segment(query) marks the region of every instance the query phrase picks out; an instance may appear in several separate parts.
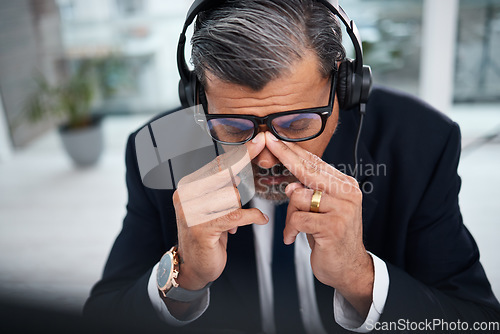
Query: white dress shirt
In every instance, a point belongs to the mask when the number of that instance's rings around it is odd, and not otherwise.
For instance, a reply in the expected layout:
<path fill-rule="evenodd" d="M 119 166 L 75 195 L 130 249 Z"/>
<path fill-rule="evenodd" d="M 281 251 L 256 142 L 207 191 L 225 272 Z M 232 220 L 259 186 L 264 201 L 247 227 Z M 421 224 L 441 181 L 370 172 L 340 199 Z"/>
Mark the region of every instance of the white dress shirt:
<path fill-rule="evenodd" d="M 272 270 L 271 264 L 274 221 L 274 203 L 254 197 L 252 201 L 252 206 L 258 208 L 270 218 L 268 225 L 253 225 L 260 301 L 263 333 L 275 334 Z M 366 333 L 370 331 L 368 325 L 377 322 L 383 312 L 388 292 L 389 278 L 386 263 L 369 252 L 373 260 L 374 268 L 374 281 L 372 297 L 372 304 L 366 319 L 361 318 L 357 312 L 342 295 L 335 290 L 333 301 L 334 319 L 342 328 L 361 333 Z M 297 283 L 299 287 L 299 303 L 302 322 L 307 333 L 326 333 L 321 321 L 316 299 L 314 284 L 314 278 L 310 262 L 311 251 L 305 234 L 300 232 L 296 239 L 294 252 Z M 184 321 L 179 320 L 172 316 L 159 295 L 156 280 L 157 264 L 153 269 L 148 286 L 148 294 L 153 306 L 160 318 L 171 325 L 182 326 L 195 320 L 202 315 L 209 306 L 210 294 L 209 290 L 200 300 L 198 308 Z"/>

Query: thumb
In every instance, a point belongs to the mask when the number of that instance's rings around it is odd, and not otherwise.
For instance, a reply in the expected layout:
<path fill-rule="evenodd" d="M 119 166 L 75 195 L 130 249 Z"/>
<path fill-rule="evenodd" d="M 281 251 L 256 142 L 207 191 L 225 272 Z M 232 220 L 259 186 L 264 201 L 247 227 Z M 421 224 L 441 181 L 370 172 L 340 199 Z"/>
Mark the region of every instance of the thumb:
<path fill-rule="evenodd" d="M 245 144 L 249 154 L 251 160 L 258 156 L 264 148 L 265 146 L 265 137 L 264 132 L 261 132 L 257 134 L 257 136 L 252 140 Z"/>

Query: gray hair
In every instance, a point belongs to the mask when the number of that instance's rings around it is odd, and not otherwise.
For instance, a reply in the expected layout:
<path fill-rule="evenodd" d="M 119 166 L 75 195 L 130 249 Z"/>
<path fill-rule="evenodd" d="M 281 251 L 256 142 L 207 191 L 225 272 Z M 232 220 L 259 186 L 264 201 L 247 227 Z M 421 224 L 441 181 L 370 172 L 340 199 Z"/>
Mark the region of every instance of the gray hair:
<path fill-rule="evenodd" d="M 342 45 L 341 29 L 335 15 L 321 4 L 313 0 L 225 0 L 223 4 L 199 14 L 192 39 L 192 62 L 197 76 L 202 85 L 206 85 L 206 73 L 209 72 L 224 81 L 249 87 L 256 91 L 261 90 L 265 85 L 288 71 L 296 61 L 302 59 L 308 50 L 315 51 L 320 63 L 320 73 L 327 78 L 345 56 L 345 51 Z"/>

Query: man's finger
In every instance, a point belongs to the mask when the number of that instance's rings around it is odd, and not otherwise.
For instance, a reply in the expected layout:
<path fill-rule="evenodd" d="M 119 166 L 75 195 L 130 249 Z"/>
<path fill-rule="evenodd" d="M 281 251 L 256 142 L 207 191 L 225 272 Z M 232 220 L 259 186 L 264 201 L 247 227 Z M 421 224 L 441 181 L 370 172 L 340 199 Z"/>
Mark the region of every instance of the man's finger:
<path fill-rule="evenodd" d="M 189 196 L 197 196 L 211 192 L 229 183 L 235 183 L 235 179 L 242 170 L 246 168 L 251 172 L 251 160 L 257 156 L 262 151 L 265 146 L 265 137 L 263 133 L 259 133 L 252 141 L 244 145 L 236 146 L 223 146 L 226 152 L 191 174 L 182 178 L 178 184 L 178 188 L 183 188 L 183 192 Z"/>
<path fill-rule="evenodd" d="M 295 186 L 290 192 L 287 187 L 286 191 L 287 195 L 290 199 L 288 209 L 296 209 L 293 211 L 302 211 L 309 212 L 311 207 L 311 202 L 314 191 L 313 189 L 306 188 L 303 186 Z M 333 200 L 329 194 L 323 193 L 321 197 L 319 208 L 319 213 L 323 213 L 332 211 L 334 209 L 333 204 Z"/>
<path fill-rule="evenodd" d="M 229 165 L 220 159 L 218 163 L 211 162 L 209 167 L 213 170 L 206 169 L 202 172 L 198 172 L 197 176 L 192 174 L 182 179 L 178 185 L 178 189 L 182 189 L 183 192 L 189 196 L 196 197 L 201 196 L 199 195 L 210 193 L 230 183 L 231 184 L 237 185 L 239 181 L 237 174 L 245 168 L 251 168 L 251 161 L 247 152 L 245 155 L 233 165 Z"/>
<path fill-rule="evenodd" d="M 284 242 L 287 246 L 288 245 L 294 242 L 298 233 L 303 232 L 309 235 L 313 235 L 319 233 L 326 225 L 324 221 L 324 216 L 316 213 L 300 211 L 292 211 L 287 216 L 287 220 L 285 228 L 283 232 Z"/>
<path fill-rule="evenodd" d="M 183 193 L 179 192 L 180 203 L 184 212 L 189 211 L 204 216 L 221 211 L 225 211 L 229 209 L 240 208 L 241 204 L 240 199 L 240 195 L 238 189 L 231 184 L 207 194 L 204 194 L 198 197 L 185 197 Z"/>
<path fill-rule="evenodd" d="M 257 134 L 257 135 L 253 140 L 246 143 L 245 145 L 248 151 L 251 160 L 252 160 L 260 154 L 265 147 L 265 133 L 261 132 Z"/>
<path fill-rule="evenodd" d="M 241 206 L 240 194 L 236 187 L 229 185 L 229 186 L 222 188 L 201 196 L 193 198 L 186 195 L 181 188 L 178 189 L 179 201 L 183 211 L 185 220 L 188 226 L 193 226 L 208 222 L 224 215 L 233 210 L 239 209 Z"/>
<path fill-rule="evenodd" d="M 331 165 L 324 162 L 321 158 L 314 154 L 304 149 L 295 143 L 282 141 L 282 143 L 289 147 L 290 149 L 300 157 L 313 163 L 317 164 L 318 168 L 332 175 L 337 176 L 337 173 L 343 174 Z"/>
<path fill-rule="evenodd" d="M 188 183 L 184 182 L 180 182 L 177 190 L 184 195 L 184 198 L 191 199 L 198 198 L 204 195 L 213 193 L 219 189 L 229 186 L 238 186 L 241 182 L 241 178 L 232 171 L 232 169 L 226 169 L 210 177 L 192 181 Z"/>
<path fill-rule="evenodd" d="M 248 152 L 245 146 L 239 146 L 219 156 L 218 156 L 213 160 L 194 172 L 182 178 L 179 182 L 179 186 L 199 180 L 214 176 L 218 173 L 230 167 L 237 173 L 243 168 L 249 159 Z"/>
<path fill-rule="evenodd" d="M 207 223 L 207 228 L 212 228 L 219 232 L 223 232 L 232 230 L 233 228 L 252 224 L 265 225 L 269 220 L 269 218 L 259 210 L 255 208 L 249 209 L 241 209 L 233 210 L 229 212 L 225 215 Z"/>
<path fill-rule="evenodd" d="M 266 145 L 274 156 L 275 155 L 281 162 L 301 183 L 310 188 L 320 190 L 327 193 L 333 193 L 332 185 L 336 183 L 348 183 L 335 176 L 323 171 L 321 165 L 325 163 L 320 159 L 313 161 L 308 160 L 300 156 L 288 146 L 281 141 L 277 140 L 270 132 L 266 132 Z"/>
<path fill-rule="evenodd" d="M 263 133 L 259 133 L 253 140 L 243 145 L 234 146 L 228 145 L 222 145 L 225 153 L 218 156 L 213 160 L 196 171 L 184 177 L 178 184 L 183 184 L 190 183 L 216 174 L 222 170 L 230 167 L 235 174 L 239 173 L 245 166 L 248 160 L 254 159 L 265 147 L 265 137 Z M 248 155 L 247 159 L 244 158 Z"/>
<path fill-rule="evenodd" d="M 295 143 L 291 142 L 286 142 L 282 142 L 287 146 L 299 156 L 304 159 L 316 164 L 321 171 L 324 171 L 344 181 L 358 184 L 357 181 L 353 178 L 343 173 L 331 165 L 325 162 L 318 156 L 304 149 Z"/>

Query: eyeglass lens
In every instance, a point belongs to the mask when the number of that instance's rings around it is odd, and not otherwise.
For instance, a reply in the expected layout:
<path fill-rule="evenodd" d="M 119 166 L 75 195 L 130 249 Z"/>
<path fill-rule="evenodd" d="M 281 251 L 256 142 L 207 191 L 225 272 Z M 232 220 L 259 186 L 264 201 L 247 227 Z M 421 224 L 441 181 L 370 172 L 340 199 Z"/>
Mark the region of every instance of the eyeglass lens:
<path fill-rule="evenodd" d="M 271 122 L 272 129 L 277 134 L 284 139 L 290 139 L 294 140 L 312 137 L 319 133 L 322 127 L 322 120 L 320 115 L 313 113 L 299 113 L 275 117 Z M 254 123 L 247 119 L 226 117 L 213 119 L 207 121 L 208 128 L 212 137 L 222 142 L 233 143 L 245 142 L 253 136 L 255 129 Z"/>
<path fill-rule="evenodd" d="M 282 137 L 286 139 L 299 139 L 312 137 L 321 131 L 322 125 L 322 119 L 318 114 L 310 113 L 297 113 L 299 114 L 294 114 L 277 117 L 272 120 L 271 124 L 275 131 Z"/>
<path fill-rule="evenodd" d="M 253 136 L 254 130 L 254 123 L 250 120 L 238 118 L 219 118 L 213 119 L 207 121 L 208 128 L 210 133 L 213 138 L 217 140 L 222 142 L 233 143 L 243 142 L 247 140 Z"/>

